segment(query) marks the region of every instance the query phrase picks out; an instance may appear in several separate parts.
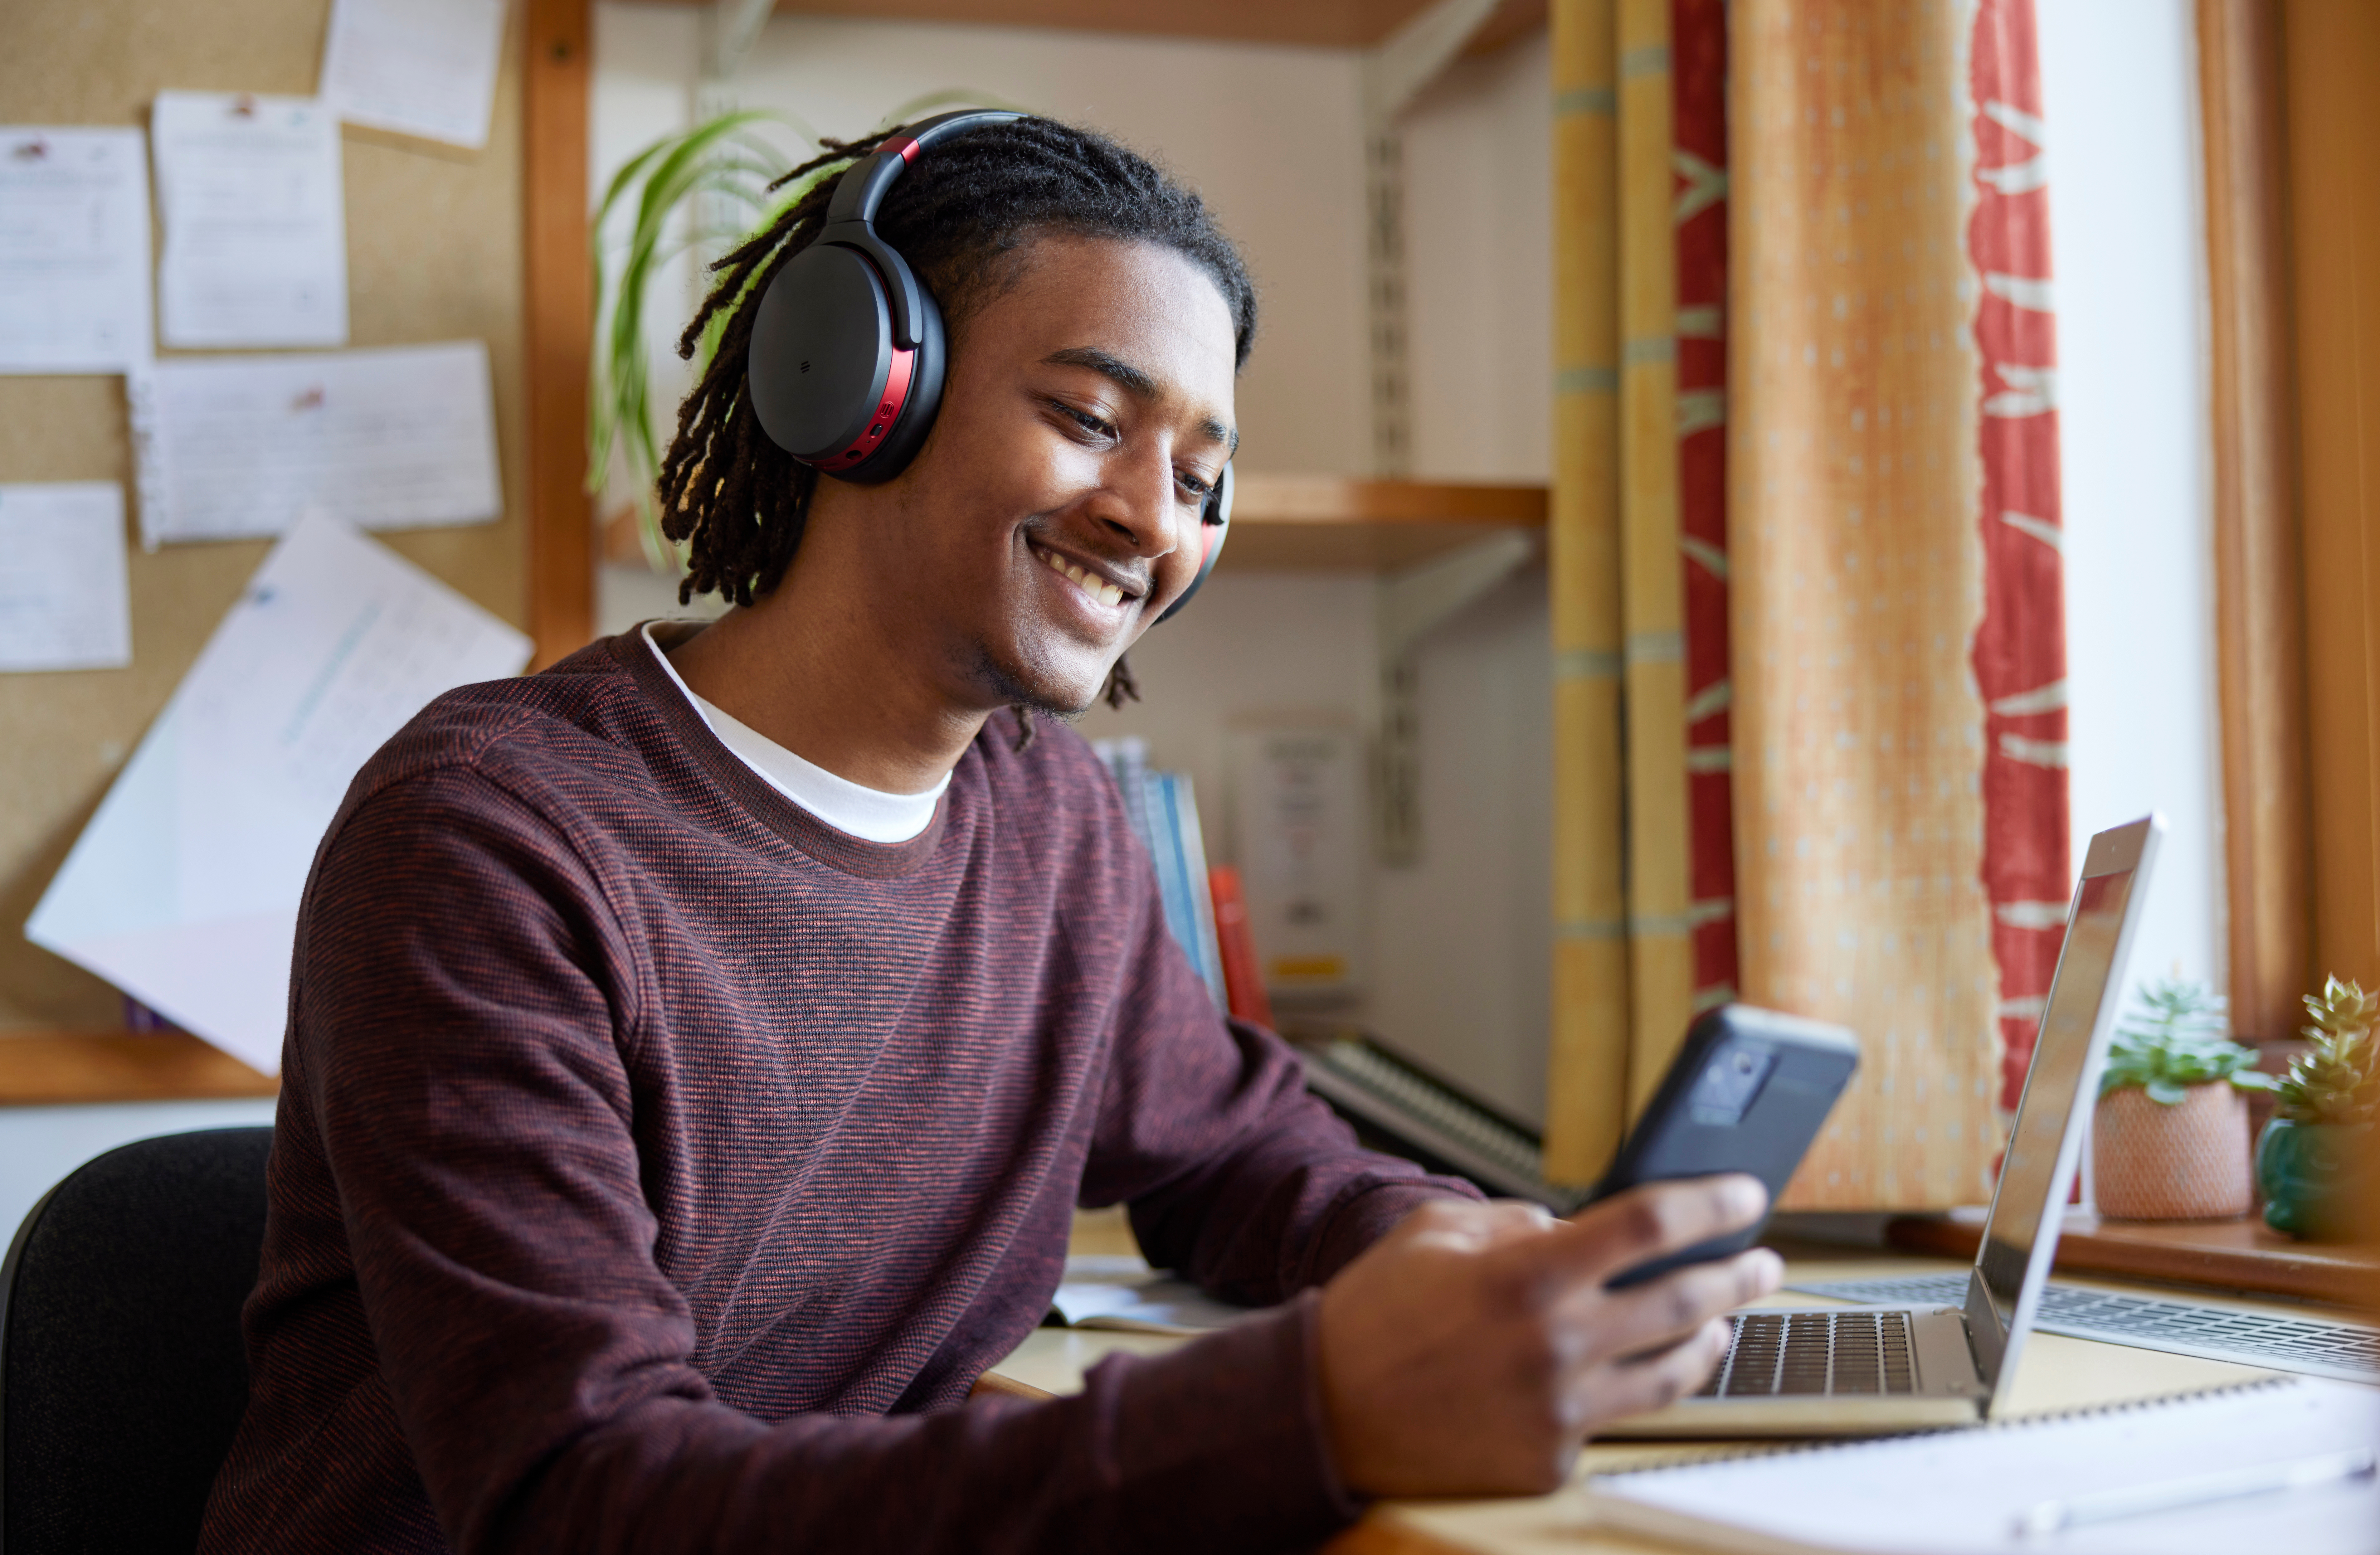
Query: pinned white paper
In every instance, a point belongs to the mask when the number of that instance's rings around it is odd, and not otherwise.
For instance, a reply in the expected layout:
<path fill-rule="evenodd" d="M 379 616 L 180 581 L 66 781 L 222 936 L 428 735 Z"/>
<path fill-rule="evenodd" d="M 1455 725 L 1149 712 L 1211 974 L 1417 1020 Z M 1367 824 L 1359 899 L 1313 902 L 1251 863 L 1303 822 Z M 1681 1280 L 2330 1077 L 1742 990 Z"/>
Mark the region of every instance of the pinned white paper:
<path fill-rule="evenodd" d="M 144 536 L 153 541 L 268 536 L 283 533 L 305 512 L 318 509 L 361 528 L 381 529 L 492 521 L 503 510 L 486 346 L 477 340 L 337 353 L 165 359 L 156 366 L 143 413 L 152 480 L 143 489 Z"/>
<path fill-rule="evenodd" d="M 123 488 L 113 482 L 0 484 L 0 671 L 59 671 L 123 667 L 131 660 Z"/>
<path fill-rule="evenodd" d="M 267 1073 L 278 1068 L 296 918 L 311 857 L 354 775 L 379 747 L 436 695 L 457 685 L 508 676 L 526 664 L 531 645 L 520 633 L 377 543 L 327 518 L 310 516 L 275 547 L 195 662 L 83 832 L 26 926 L 28 939 L 90 970 L 205 1039 Z"/>
<path fill-rule="evenodd" d="M 334 0 L 322 71 L 320 96 L 341 120 L 480 150 L 486 143 L 503 40 L 505 0 Z"/>
<path fill-rule="evenodd" d="M 175 91 L 159 93 L 153 104 L 152 128 L 164 237 L 158 284 L 161 341 L 181 348 L 337 346 L 348 336 L 342 151 L 334 115 L 314 100 Z"/>
<path fill-rule="evenodd" d="M 149 196 L 145 148 L 138 129 L 0 127 L 0 373 L 110 373 L 128 371 L 151 354 Z"/>

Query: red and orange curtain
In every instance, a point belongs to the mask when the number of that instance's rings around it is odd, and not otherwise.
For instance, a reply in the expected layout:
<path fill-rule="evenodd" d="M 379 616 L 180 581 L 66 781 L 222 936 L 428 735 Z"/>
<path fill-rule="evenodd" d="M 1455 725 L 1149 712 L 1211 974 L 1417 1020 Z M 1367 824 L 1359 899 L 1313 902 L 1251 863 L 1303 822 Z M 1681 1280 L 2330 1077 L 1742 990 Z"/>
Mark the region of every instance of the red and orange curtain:
<path fill-rule="evenodd" d="M 1698 1009 L 1734 996 L 1844 1023 L 1863 1036 L 1867 1062 L 1789 1197 L 1799 1207 L 1926 1208 L 1983 1195 L 2057 954 L 2068 876 L 2055 366 L 2042 116 L 2030 0 L 1943 0 L 1893 8 L 1806 0 L 1555 0 L 1557 453 L 1552 550 L 1556 669 L 1556 983 L 1548 1132 L 1548 1175 L 1580 1181 L 1597 1171 Z"/>

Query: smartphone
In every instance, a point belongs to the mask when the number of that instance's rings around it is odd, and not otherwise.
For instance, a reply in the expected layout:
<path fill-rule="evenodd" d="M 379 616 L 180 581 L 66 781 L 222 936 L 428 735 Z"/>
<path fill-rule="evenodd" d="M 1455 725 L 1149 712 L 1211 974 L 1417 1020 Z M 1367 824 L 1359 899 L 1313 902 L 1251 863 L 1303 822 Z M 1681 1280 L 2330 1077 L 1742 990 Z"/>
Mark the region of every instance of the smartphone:
<path fill-rule="evenodd" d="M 1664 1079 L 1589 1197 L 1591 1203 L 1643 1184 L 1730 1172 L 1746 1172 L 1763 1181 L 1772 1204 L 1803 1158 L 1859 1063 L 1856 1038 L 1840 1027 L 1747 1005 L 1728 1003 L 1695 1019 Z M 1726 1257 L 1752 1246 L 1763 1227 L 1755 1226 L 1633 1268 L 1607 1282 L 1607 1289 L 1637 1284 L 1690 1263 Z"/>

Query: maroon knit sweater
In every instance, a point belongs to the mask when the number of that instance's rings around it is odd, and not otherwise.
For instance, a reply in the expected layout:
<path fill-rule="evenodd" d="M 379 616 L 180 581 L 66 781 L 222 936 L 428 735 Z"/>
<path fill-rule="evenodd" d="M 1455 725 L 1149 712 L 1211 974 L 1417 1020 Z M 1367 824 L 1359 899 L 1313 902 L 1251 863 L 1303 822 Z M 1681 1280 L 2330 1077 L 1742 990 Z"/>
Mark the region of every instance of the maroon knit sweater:
<path fill-rule="evenodd" d="M 1072 1399 L 965 1403 L 971 1384 L 1041 1319 L 1062 1270 L 1073 1208 L 1128 1201 L 1144 1248 L 1222 1295 L 1271 1304 L 1319 1283 L 1422 1199 L 1468 1189 L 1358 1149 L 1269 1033 L 1222 1020 L 1165 929 L 1151 871 L 1100 766 L 1071 730 L 1048 724 L 1021 754 L 1005 713 L 964 755 L 930 828 L 909 844 L 877 845 L 834 832 L 784 799 L 719 744 L 634 635 L 601 641 L 540 676 L 463 688 L 436 700 L 361 771 L 322 844 L 299 919 L 262 1271 L 246 1313 L 251 1401 L 206 1516 L 203 1551 L 1269 1549 L 1311 1543 L 1351 1517 L 1319 1421 L 1314 1296 L 1158 1359 L 1106 1361 Z"/>

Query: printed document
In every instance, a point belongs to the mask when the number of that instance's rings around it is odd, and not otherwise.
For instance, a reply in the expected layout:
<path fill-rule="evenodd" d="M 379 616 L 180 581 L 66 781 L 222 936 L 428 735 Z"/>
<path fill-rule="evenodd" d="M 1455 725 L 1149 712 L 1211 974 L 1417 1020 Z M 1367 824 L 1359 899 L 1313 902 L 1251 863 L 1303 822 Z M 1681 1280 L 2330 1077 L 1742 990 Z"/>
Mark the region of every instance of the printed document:
<path fill-rule="evenodd" d="M 214 1045 L 267 1073 L 278 1070 L 296 918 L 310 860 L 354 774 L 381 745 L 436 695 L 458 685 L 512 675 L 528 660 L 527 638 L 381 545 L 325 516 L 310 516 L 276 546 L 211 638 L 84 830 L 25 927 L 28 939 L 83 966 Z"/>
<path fill-rule="evenodd" d="M 57 671 L 123 667 L 132 661 L 123 490 L 115 482 L 0 484 L 0 671 Z"/>
<path fill-rule="evenodd" d="M 152 131 L 164 239 L 158 280 L 161 341 L 179 348 L 337 346 L 347 340 L 347 290 L 341 144 L 334 114 L 313 99 L 169 91 L 154 99 Z"/>
<path fill-rule="evenodd" d="M 489 362 L 484 342 L 475 340 L 368 350 L 253 357 L 169 358 L 158 363 L 145 410 L 155 498 L 142 506 L 150 541 L 268 536 L 283 533 L 306 511 L 318 508 L 359 528 L 379 529 L 488 522 L 502 512 Z"/>
<path fill-rule="evenodd" d="M 151 355 L 149 196 L 145 148 L 138 129 L 0 127 L 0 373 L 115 373 L 129 370 Z"/>
<path fill-rule="evenodd" d="M 504 35 L 504 0 L 334 0 L 319 87 L 322 102 L 344 122 L 479 149 L 486 144 Z"/>

